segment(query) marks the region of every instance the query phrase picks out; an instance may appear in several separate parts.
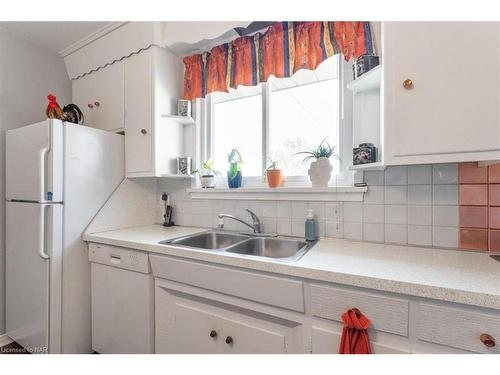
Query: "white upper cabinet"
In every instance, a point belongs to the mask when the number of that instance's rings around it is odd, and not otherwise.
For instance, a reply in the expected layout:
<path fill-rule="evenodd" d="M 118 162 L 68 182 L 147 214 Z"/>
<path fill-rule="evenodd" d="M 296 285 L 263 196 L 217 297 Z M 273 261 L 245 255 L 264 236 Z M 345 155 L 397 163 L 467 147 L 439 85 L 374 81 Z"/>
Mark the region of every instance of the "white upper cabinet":
<path fill-rule="evenodd" d="M 474 22 L 385 22 L 382 29 L 383 75 L 381 98 L 382 108 L 383 161 L 385 165 L 491 160 L 500 159 L 500 23 Z"/>
<path fill-rule="evenodd" d="M 83 124 L 104 130 L 115 131 L 123 130 L 124 126 L 124 62 L 118 62 L 72 81 L 72 86 L 73 102 L 79 106 L 83 113 L 85 120 Z"/>

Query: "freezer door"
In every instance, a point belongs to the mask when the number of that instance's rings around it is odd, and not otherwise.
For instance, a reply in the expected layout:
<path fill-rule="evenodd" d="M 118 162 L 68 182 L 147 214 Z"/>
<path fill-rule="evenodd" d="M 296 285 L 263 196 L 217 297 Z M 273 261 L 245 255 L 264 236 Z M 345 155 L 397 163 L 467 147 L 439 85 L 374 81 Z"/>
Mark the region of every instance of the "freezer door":
<path fill-rule="evenodd" d="M 42 122 L 12 130 L 6 131 L 6 199 L 10 201 L 51 202 L 61 202 L 63 197 L 63 124 L 60 120 L 47 120 Z"/>
<path fill-rule="evenodd" d="M 57 352 L 60 348 L 60 301 L 61 297 L 60 272 L 62 220 L 62 204 L 44 204 L 13 202 L 6 202 L 6 322 L 7 334 L 14 340 L 31 352 L 38 353 Z"/>

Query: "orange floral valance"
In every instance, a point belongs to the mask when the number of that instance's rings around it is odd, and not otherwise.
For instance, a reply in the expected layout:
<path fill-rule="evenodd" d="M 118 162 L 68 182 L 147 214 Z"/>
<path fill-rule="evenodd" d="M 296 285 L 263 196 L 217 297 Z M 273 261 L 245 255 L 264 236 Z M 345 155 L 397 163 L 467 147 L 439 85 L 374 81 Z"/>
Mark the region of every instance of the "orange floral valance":
<path fill-rule="evenodd" d="M 204 97 L 211 92 L 218 91 L 226 92 L 231 88 L 236 88 L 240 85 L 251 86 L 267 81 L 270 75 L 280 78 L 289 77 L 301 69 L 314 69 L 323 61 L 333 55 L 341 53 L 346 60 L 373 53 L 372 33 L 369 22 L 341 22 L 325 21 L 323 22 L 278 22 L 269 27 L 266 32 L 238 38 L 231 42 L 214 47 L 209 52 L 185 57 L 183 60 L 185 67 L 183 98 L 189 100 Z"/>

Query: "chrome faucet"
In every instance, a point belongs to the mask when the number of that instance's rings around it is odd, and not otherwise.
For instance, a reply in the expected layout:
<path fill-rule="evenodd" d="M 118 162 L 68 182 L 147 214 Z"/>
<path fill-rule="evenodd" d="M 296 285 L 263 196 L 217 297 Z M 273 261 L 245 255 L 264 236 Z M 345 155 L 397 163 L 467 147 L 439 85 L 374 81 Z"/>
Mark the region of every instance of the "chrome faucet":
<path fill-rule="evenodd" d="M 228 218 L 235 220 L 247 226 L 252 229 L 253 229 L 254 233 L 261 233 L 261 223 L 257 215 L 250 210 L 249 209 L 245 209 L 250 215 L 253 221 L 252 225 L 248 223 L 243 220 L 236 217 L 232 215 L 226 214 L 219 214 L 218 217 L 219 219 Z M 224 224 L 222 220 L 220 220 L 218 226 L 220 229 L 224 228 Z"/>

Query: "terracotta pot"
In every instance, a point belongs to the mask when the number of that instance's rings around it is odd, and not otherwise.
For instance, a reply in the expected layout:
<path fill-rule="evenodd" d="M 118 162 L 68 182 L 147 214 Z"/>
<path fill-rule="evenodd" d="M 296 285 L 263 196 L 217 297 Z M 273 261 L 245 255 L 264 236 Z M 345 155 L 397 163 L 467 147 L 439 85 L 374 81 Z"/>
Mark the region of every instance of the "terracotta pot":
<path fill-rule="evenodd" d="M 280 187 L 282 182 L 282 171 L 279 169 L 270 169 L 266 171 L 267 180 L 269 188 L 273 188 Z"/>

